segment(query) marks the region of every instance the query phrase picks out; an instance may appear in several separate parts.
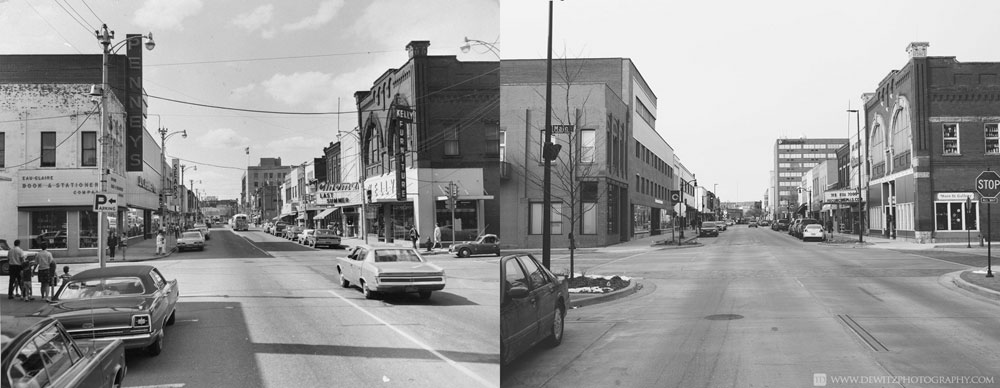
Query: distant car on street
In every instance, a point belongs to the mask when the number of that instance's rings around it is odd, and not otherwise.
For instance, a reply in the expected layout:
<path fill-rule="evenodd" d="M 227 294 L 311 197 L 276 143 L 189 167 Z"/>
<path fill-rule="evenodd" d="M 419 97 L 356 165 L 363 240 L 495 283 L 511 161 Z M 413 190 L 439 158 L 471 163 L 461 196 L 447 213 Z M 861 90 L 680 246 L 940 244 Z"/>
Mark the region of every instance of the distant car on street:
<path fill-rule="evenodd" d="M 334 247 L 338 247 L 342 244 L 341 237 L 336 235 L 333 230 L 325 229 L 317 229 L 310 235 L 306 236 L 306 240 L 304 244 L 314 248 L 319 246 Z"/>
<path fill-rule="evenodd" d="M 822 225 L 816 224 L 809 224 L 802 227 L 801 238 L 804 242 L 810 239 L 816 239 L 820 241 L 825 241 L 825 231 Z"/>
<path fill-rule="evenodd" d="M 713 221 L 705 221 L 700 224 L 699 231 L 698 237 L 719 237 L 719 228 L 717 224 Z"/>
<path fill-rule="evenodd" d="M 0 373 L 0 386 L 5 387 L 121 387 L 127 371 L 123 340 L 80 339 L 74 340 L 59 321 L 52 318 L 36 317 L 17 317 L 5 315 L 0 318 L 0 336 L 2 336 L 2 369 Z"/>
<path fill-rule="evenodd" d="M 747 225 L 748 225 L 748 228 L 756 228 L 758 227 L 758 223 L 754 221 L 749 221 Z"/>
<path fill-rule="evenodd" d="M 415 250 L 411 248 L 388 247 L 384 248 L 361 245 L 351 249 L 347 257 L 338 258 L 336 268 L 340 276 L 341 286 L 347 288 L 353 284 L 360 287 L 366 299 L 374 299 L 383 293 L 418 293 L 421 299 L 429 299 L 433 291 L 443 290 L 446 284 L 445 272 L 443 268 L 427 261 Z"/>
<path fill-rule="evenodd" d="M 177 280 L 167 280 L 156 267 L 145 265 L 122 265 L 89 269 L 78 273 L 67 280 L 56 293 L 51 303 L 32 315 L 37 316 L 48 316 L 60 321 L 74 339 L 100 339 L 105 340 L 122 339 L 126 348 L 141 348 L 153 356 L 161 354 L 166 327 L 174 324 L 179 290 Z"/>
<path fill-rule="evenodd" d="M 194 229 L 197 229 L 201 231 L 205 239 L 206 240 L 210 239 L 210 230 L 208 225 L 204 223 L 196 223 L 193 225 Z"/>
<path fill-rule="evenodd" d="M 206 242 L 200 230 L 193 229 L 181 233 L 181 234 L 176 243 L 178 252 L 186 250 L 195 250 L 204 251 Z"/>
<path fill-rule="evenodd" d="M 532 255 L 524 253 L 505 256 L 500 260 L 501 298 L 501 313 L 500 326 L 501 332 L 500 357 L 501 365 L 505 365 L 541 342 L 551 347 L 559 346 L 563 338 L 565 317 L 570 305 L 570 295 L 568 291 L 568 281 L 555 275 L 539 263 Z"/>
<path fill-rule="evenodd" d="M 283 237 L 293 241 L 297 241 L 299 236 L 303 229 L 301 226 L 294 225 L 290 225 L 284 229 L 284 233 Z"/>
<path fill-rule="evenodd" d="M 454 254 L 460 257 L 469 257 L 474 254 L 493 254 L 500 257 L 499 239 L 497 235 L 491 234 L 484 234 L 475 241 L 470 241 L 460 242 L 453 245 L 449 246 L 449 253 Z"/>

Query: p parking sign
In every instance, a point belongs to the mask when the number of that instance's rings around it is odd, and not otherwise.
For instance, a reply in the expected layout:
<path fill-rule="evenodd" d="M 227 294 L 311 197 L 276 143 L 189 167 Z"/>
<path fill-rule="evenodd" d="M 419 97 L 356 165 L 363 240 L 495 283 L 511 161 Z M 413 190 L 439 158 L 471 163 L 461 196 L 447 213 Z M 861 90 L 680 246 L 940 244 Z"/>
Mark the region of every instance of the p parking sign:
<path fill-rule="evenodd" d="M 100 193 L 96 193 L 95 196 L 93 210 L 95 212 L 108 212 L 113 213 L 117 211 L 118 205 L 118 194 Z"/>

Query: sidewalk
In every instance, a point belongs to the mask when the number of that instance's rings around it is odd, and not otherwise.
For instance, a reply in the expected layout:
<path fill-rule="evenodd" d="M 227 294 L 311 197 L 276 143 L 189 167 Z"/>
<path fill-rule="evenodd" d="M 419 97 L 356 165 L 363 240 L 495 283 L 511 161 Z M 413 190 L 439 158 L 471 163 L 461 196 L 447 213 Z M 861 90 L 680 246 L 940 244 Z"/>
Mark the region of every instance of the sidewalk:
<path fill-rule="evenodd" d="M 176 244 L 176 240 L 172 235 L 167 237 L 167 253 L 163 255 L 156 255 L 155 237 L 145 240 L 141 236 L 130 238 L 126 249 L 117 250 L 115 259 L 106 256 L 107 263 L 139 262 L 168 257 L 173 253 Z M 41 298 L 40 289 L 41 285 L 38 281 L 37 276 L 33 276 L 32 291 L 33 301 L 25 302 L 19 299 L 8 299 L 9 276 L 0 276 L 0 294 L 0 314 L 7 315 L 26 315 L 36 311 L 46 304 Z M 63 266 L 70 266 L 70 274 L 78 273 L 80 269 L 73 268 L 83 264 L 96 264 L 99 260 L 97 256 L 84 256 L 82 257 L 70 257 L 54 258 L 57 265 L 57 275 L 61 275 Z"/>

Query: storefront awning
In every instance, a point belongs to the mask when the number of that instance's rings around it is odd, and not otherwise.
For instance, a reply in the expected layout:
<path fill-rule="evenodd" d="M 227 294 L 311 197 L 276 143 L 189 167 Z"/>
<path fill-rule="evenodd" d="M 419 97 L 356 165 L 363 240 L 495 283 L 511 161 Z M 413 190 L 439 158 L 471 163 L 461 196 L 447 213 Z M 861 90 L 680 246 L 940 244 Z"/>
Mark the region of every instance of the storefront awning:
<path fill-rule="evenodd" d="M 807 211 L 808 205 L 809 204 L 800 204 L 796 212 L 797 213 L 803 213 Z"/>
<path fill-rule="evenodd" d="M 327 208 L 315 216 L 315 219 L 323 219 L 331 214 L 337 210 L 337 208 Z"/>
<path fill-rule="evenodd" d="M 848 205 L 834 204 L 824 204 L 821 210 L 824 211 L 836 210 L 845 209 L 849 209 L 852 207 Z"/>

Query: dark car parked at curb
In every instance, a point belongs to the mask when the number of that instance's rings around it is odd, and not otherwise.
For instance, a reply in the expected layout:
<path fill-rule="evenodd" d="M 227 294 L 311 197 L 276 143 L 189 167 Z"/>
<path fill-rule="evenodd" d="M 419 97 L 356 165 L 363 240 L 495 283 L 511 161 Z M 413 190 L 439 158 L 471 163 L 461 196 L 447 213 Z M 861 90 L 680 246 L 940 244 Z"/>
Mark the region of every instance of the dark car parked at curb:
<path fill-rule="evenodd" d="M 700 224 L 698 237 L 707 237 L 709 236 L 714 237 L 719 237 L 719 228 L 714 221 L 706 221 Z"/>
<path fill-rule="evenodd" d="M 568 287 L 568 281 L 553 274 L 539 263 L 532 255 L 524 253 L 502 257 L 500 261 L 502 285 L 501 290 L 501 365 L 507 364 L 539 343 L 544 341 L 550 347 L 558 346 L 562 342 L 565 316 L 570 302 Z"/>
<path fill-rule="evenodd" d="M 475 241 L 468 241 L 456 243 L 455 245 L 449 246 L 449 253 L 455 254 L 460 257 L 469 257 L 474 254 L 493 254 L 500 257 L 499 238 L 493 234 L 486 234 L 481 236 Z"/>
<path fill-rule="evenodd" d="M 166 280 L 156 267 L 145 265 L 124 265 L 89 269 L 74 275 L 62 285 L 51 303 L 32 315 L 51 317 L 60 321 L 74 339 L 123 340 L 126 348 L 143 348 L 150 355 L 158 355 L 162 352 L 166 326 L 174 325 L 179 291 L 176 280 Z"/>
<path fill-rule="evenodd" d="M 771 226 L 772 230 L 779 231 L 787 231 L 791 222 L 787 219 L 780 219 L 771 224 Z"/>
<path fill-rule="evenodd" d="M 51 318 L 2 316 L 0 320 L 0 342 L 2 342 L 2 370 L 0 374 L 0 386 L 5 387 L 121 387 L 127 371 L 123 342 L 119 340 L 106 341 L 94 340 L 74 340 L 59 321 Z"/>

